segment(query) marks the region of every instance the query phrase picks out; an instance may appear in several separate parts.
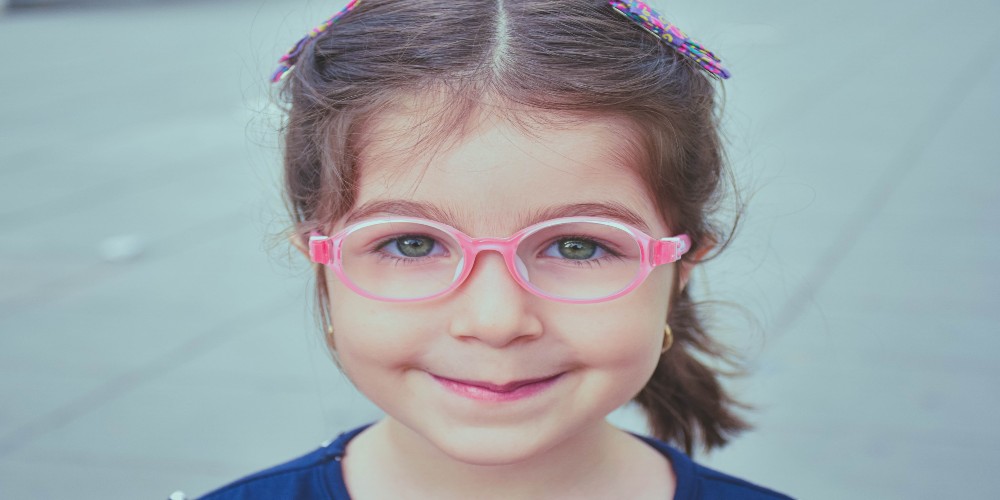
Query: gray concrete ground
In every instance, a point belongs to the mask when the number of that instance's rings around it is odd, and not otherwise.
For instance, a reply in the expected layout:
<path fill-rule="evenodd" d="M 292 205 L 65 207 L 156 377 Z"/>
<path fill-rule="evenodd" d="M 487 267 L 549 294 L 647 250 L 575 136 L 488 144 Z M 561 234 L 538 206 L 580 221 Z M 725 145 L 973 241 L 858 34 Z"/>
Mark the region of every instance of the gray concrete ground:
<path fill-rule="evenodd" d="M 304 32 L 338 7 L 324 2 L 253 2 L 162 3 L 128 7 L 9 12 L 0 19 L 0 402 L 0 498 L 164 498 L 177 488 L 198 495 L 233 478 L 303 452 L 341 430 L 374 418 L 379 412 L 352 390 L 328 360 L 308 312 L 307 266 L 272 236 L 282 229 L 274 112 L 267 104 L 266 76 L 274 59 Z M 725 57 L 736 77 L 725 87 L 732 162 L 750 198 L 745 222 L 734 246 L 696 278 L 703 296 L 742 305 L 756 321 L 749 326 L 739 309 L 720 307 L 720 336 L 746 353 L 755 372 L 732 385 L 751 404 L 757 428 L 705 462 L 806 499 L 995 498 L 1000 495 L 998 352 L 1000 348 L 1000 230 L 999 63 L 995 22 L 1000 6 L 991 1 L 927 2 L 841 2 L 674 2 L 673 18 Z M 614 416 L 626 425 L 637 425 L 633 410 Z"/>

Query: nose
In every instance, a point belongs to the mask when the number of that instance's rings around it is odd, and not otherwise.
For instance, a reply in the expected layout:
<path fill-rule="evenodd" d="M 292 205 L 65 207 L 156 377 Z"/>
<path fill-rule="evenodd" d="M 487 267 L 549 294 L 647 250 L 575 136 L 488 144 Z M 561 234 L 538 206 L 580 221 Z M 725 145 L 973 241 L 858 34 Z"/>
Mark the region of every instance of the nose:
<path fill-rule="evenodd" d="M 538 300 L 518 284 L 508 269 L 502 255 L 497 252 L 487 251 L 478 254 L 470 275 L 453 296 L 456 308 L 450 326 L 450 334 L 456 338 L 479 341 L 494 347 L 500 348 L 515 342 L 536 338 L 542 334 L 542 324 L 535 310 Z"/>

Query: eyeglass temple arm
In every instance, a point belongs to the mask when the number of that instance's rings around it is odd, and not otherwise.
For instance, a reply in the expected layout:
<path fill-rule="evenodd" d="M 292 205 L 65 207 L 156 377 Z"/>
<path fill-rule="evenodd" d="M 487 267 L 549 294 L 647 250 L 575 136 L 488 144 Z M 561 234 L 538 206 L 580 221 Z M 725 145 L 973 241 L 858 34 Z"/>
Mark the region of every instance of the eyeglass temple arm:
<path fill-rule="evenodd" d="M 313 232 L 310 236 L 308 243 L 309 258 L 312 262 L 324 264 L 329 264 L 331 260 L 331 250 L 332 242 L 329 237 Z"/>
<path fill-rule="evenodd" d="M 651 241 L 651 257 L 652 265 L 655 266 L 679 261 L 682 257 L 692 247 L 690 238 L 686 235 L 678 235 L 678 236 Z"/>

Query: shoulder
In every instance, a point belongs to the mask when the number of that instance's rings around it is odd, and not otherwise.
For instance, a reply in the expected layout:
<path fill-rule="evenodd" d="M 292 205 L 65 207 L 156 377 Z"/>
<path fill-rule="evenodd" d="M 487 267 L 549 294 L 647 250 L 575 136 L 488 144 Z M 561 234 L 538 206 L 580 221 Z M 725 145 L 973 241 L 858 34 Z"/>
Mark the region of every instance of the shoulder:
<path fill-rule="evenodd" d="M 768 500 L 791 500 L 789 496 L 772 490 L 700 465 L 695 463 L 696 493 L 694 498 L 705 499 L 712 499 L 716 498 L 723 499 Z"/>
<path fill-rule="evenodd" d="M 677 478 L 675 500 L 710 500 L 715 499 L 738 500 L 791 500 L 789 496 L 701 465 L 696 463 L 682 452 L 663 442 L 652 438 L 641 436 L 639 437 L 669 458 Z"/>
<path fill-rule="evenodd" d="M 318 449 L 297 458 L 239 479 L 200 498 L 210 500 L 302 499 L 332 499 L 336 500 L 348 498 L 341 471 L 340 462 L 346 443 L 364 428 L 359 428 L 342 434 L 335 439 L 322 444 Z"/>

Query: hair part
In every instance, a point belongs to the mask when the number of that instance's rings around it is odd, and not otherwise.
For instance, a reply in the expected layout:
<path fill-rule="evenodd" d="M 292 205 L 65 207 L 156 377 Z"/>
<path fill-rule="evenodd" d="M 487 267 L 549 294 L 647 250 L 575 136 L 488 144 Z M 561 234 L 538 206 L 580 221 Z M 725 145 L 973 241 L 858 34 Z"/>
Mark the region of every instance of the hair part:
<path fill-rule="evenodd" d="M 431 98 L 442 104 L 428 122 L 437 127 L 415 140 L 419 148 L 441 147 L 448 138 L 459 139 L 471 119 L 488 107 L 529 130 L 541 120 L 583 119 L 596 116 L 623 119 L 623 146 L 638 145 L 640 151 L 639 174 L 667 227 L 692 237 L 693 246 L 682 262 L 691 265 L 703 249 L 724 247 L 731 232 L 722 231 L 714 218 L 721 200 L 726 169 L 720 137 L 714 83 L 694 64 L 611 9 L 606 0 L 557 0 L 542 2 L 523 0 L 367 0 L 306 46 L 281 88 L 289 116 L 284 130 L 285 198 L 298 237 L 305 240 L 310 231 L 329 226 L 353 208 L 359 177 L 359 161 L 371 134 L 366 134 L 380 117 L 411 99 Z M 735 412 L 741 406 L 722 387 L 720 365 L 736 366 L 727 350 L 709 337 L 690 294 L 675 281 L 668 319 L 675 338 L 673 348 L 663 355 L 652 377 L 635 399 L 647 413 L 654 436 L 682 445 L 690 454 L 698 442 L 707 450 L 722 445 L 749 425 Z M 329 297 L 324 266 L 316 265 L 316 297 L 321 325 L 329 325 Z M 393 39 L 377 38 L 372 33 L 393 33 Z"/>

